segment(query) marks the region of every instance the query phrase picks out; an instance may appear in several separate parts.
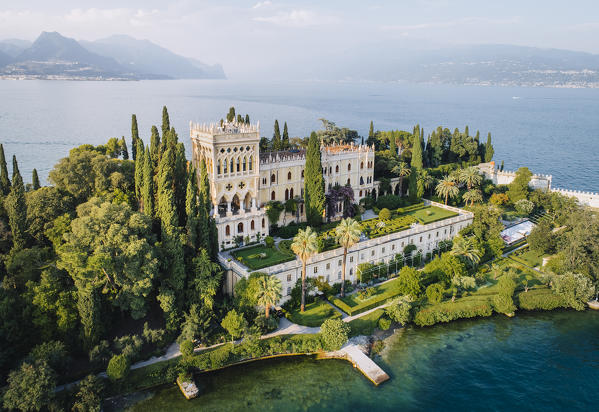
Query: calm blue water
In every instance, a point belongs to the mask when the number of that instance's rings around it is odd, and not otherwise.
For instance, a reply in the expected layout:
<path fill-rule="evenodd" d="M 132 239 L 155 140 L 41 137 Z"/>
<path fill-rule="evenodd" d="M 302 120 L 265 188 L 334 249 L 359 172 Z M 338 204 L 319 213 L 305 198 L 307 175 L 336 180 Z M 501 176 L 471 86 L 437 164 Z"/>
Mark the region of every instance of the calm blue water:
<path fill-rule="evenodd" d="M 420 85 L 377 83 L 326 83 L 320 82 L 256 83 L 204 80 L 118 82 L 19 81 L 0 80 L 0 139 L 8 156 L 16 154 L 27 181 L 33 166 L 37 168 L 41 178 L 45 179 L 52 166 L 74 146 L 85 143 L 101 144 L 111 137 L 130 136 L 130 114 L 137 113 L 142 138 L 148 143 L 151 124 L 160 124 L 162 105 L 168 105 L 172 123 L 189 150 L 188 126 L 190 120 L 202 122 L 218 121 L 233 104 L 242 114 L 249 113 L 253 121 L 260 120 L 263 135 L 271 137 L 274 118 L 288 122 L 290 136 L 304 136 L 320 126 L 319 118 L 324 117 L 341 125 L 357 129 L 363 135 L 367 135 L 370 119 L 379 130 L 396 128 L 409 130 L 419 122 L 428 134 L 439 124 L 451 128 L 469 126 L 472 134 L 479 129 L 484 140 L 488 131 L 492 132 L 497 162 L 505 159 L 506 170 L 528 165 L 534 172 L 554 174 L 554 186 L 599 191 L 599 164 L 596 160 L 599 146 L 599 90 Z"/>
<path fill-rule="evenodd" d="M 595 410 L 599 397 L 599 313 L 591 311 L 581 313 L 570 311 L 532 314 L 519 313 L 511 319 L 501 315 L 470 321 L 460 321 L 428 328 L 410 328 L 392 337 L 383 353 L 375 360 L 392 378 L 376 388 L 346 361 L 321 361 L 304 358 L 287 358 L 243 365 L 197 376 L 196 380 L 202 392 L 198 398 L 187 402 L 175 385 L 155 389 L 151 398 L 136 405 L 132 410 L 142 412 L 173 410 L 206 411 L 369 411 L 426 410 L 461 411 L 570 411 Z"/>

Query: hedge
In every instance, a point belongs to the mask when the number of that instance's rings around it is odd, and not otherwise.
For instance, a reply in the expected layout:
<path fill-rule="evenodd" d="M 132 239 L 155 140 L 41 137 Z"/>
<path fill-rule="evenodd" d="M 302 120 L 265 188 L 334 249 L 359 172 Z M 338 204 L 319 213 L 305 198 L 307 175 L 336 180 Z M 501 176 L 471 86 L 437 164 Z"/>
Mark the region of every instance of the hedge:
<path fill-rule="evenodd" d="M 364 302 L 352 307 L 347 304 L 339 298 L 334 296 L 329 296 L 328 300 L 332 303 L 351 316 L 361 313 L 374 308 L 383 304 L 395 298 L 398 294 L 397 290 L 391 290 L 386 292 L 379 295 L 373 297 Z"/>
<path fill-rule="evenodd" d="M 413 322 L 419 326 L 430 326 L 439 323 L 446 323 L 455 320 L 464 318 L 485 317 L 491 316 L 493 312 L 492 304 L 486 299 L 482 300 L 476 300 L 448 302 L 426 307 L 418 312 L 417 312 Z"/>
<path fill-rule="evenodd" d="M 560 296 L 556 294 L 550 289 L 542 288 L 544 289 L 531 289 L 527 292 L 521 292 L 517 294 L 516 303 L 520 309 L 529 310 L 551 310 L 559 308 L 568 308 L 569 306 L 565 300 Z"/>

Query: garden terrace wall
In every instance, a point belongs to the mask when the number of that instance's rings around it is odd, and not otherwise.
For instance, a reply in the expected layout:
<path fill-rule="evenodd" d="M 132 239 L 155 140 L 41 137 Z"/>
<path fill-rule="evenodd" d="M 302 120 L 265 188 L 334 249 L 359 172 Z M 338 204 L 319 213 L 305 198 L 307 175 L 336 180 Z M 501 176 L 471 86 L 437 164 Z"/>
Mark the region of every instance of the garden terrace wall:
<path fill-rule="evenodd" d="M 472 223 L 473 216 L 471 212 L 425 200 L 426 205 L 432 205 L 456 212 L 458 216 L 423 225 L 418 224 L 411 228 L 372 239 L 361 241 L 349 249 L 347 259 L 346 280 L 356 281 L 357 265 L 361 263 L 388 263 L 409 244 L 413 244 L 424 254 L 433 251 L 439 242 L 449 240 L 456 236 L 460 230 Z M 307 277 L 320 277 L 332 284 L 340 282 L 343 253 L 342 247 L 320 253 L 311 258 L 307 265 Z M 289 297 L 290 292 L 297 280 L 301 278 L 301 263 L 298 258 L 291 261 L 260 269 L 259 271 L 275 275 L 281 280 L 283 297 L 280 303 L 285 302 Z M 218 256 L 219 263 L 225 268 L 226 272 L 224 289 L 226 293 L 232 293 L 234 284 L 241 278 L 247 278 L 253 271 L 235 260 L 230 254 L 221 252 Z"/>

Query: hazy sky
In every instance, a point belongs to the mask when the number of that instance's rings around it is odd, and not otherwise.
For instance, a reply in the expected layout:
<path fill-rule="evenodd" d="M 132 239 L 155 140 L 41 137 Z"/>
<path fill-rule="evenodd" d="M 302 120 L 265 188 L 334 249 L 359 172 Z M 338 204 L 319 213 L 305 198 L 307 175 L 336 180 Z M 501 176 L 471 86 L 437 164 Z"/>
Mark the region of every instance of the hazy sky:
<path fill-rule="evenodd" d="M 485 0 L 397 0 L 393 1 L 313 0 L 299 1 L 167 0 L 107 0 L 99 1 L 77 0 L 0 0 L 0 38 L 21 38 L 34 40 L 41 31 L 58 31 L 64 35 L 78 39 L 92 40 L 115 34 L 125 34 L 150 40 L 183 55 L 197 58 L 207 63 L 222 63 L 229 77 L 266 76 L 300 67 L 308 67 L 315 61 L 349 53 L 391 53 L 399 48 L 437 47 L 447 44 L 497 43 L 559 48 L 599 53 L 599 2 L 595 0 L 549 1 L 508 0 L 492 2 Z"/>

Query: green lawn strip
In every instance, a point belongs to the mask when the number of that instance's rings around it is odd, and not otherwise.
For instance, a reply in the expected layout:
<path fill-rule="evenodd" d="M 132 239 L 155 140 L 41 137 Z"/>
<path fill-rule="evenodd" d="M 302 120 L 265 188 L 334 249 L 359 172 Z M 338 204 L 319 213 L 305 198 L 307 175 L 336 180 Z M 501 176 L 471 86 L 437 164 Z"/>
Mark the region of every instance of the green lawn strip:
<path fill-rule="evenodd" d="M 381 285 L 374 287 L 375 293 L 369 298 L 365 300 L 360 300 L 357 293 L 347 295 L 343 298 L 332 296 L 329 297 L 329 301 L 351 316 L 361 313 L 385 303 L 389 300 L 399 295 L 397 284 L 397 278 Z"/>
<path fill-rule="evenodd" d="M 295 259 L 295 255 L 287 253 L 276 246 L 273 248 L 269 248 L 264 245 L 259 245 L 233 251 L 231 254 L 234 258 L 253 270 L 257 270 L 263 268 L 290 261 Z M 265 254 L 265 257 L 261 257 L 260 254 Z"/>
<path fill-rule="evenodd" d="M 367 335 L 371 335 L 376 327 L 377 327 L 379 318 L 384 315 L 384 309 L 378 309 L 373 312 L 353 320 L 348 323 L 351 329 L 350 336 Z"/>
<path fill-rule="evenodd" d="M 459 215 L 456 212 L 434 206 L 420 209 L 406 213 L 408 215 L 414 216 L 416 218 L 423 224 L 428 224 Z M 430 215 L 426 213 L 430 211 Z"/>
<path fill-rule="evenodd" d="M 509 256 L 510 258 L 531 267 L 541 266 L 544 254 L 529 250 L 525 250 L 524 252 L 520 253 L 520 251 L 515 252 Z"/>
<path fill-rule="evenodd" d="M 318 299 L 314 302 L 306 305 L 305 310 L 302 314 L 299 309 L 287 313 L 286 316 L 291 322 L 301 325 L 312 327 L 319 327 L 327 319 L 331 318 L 332 319 L 341 318 L 341 314 L 324 301 Z"/>

